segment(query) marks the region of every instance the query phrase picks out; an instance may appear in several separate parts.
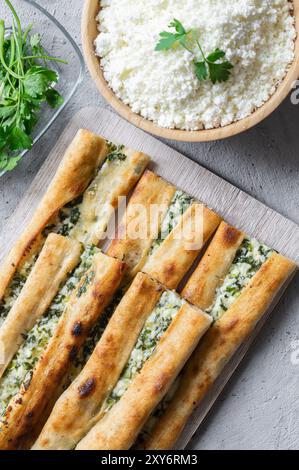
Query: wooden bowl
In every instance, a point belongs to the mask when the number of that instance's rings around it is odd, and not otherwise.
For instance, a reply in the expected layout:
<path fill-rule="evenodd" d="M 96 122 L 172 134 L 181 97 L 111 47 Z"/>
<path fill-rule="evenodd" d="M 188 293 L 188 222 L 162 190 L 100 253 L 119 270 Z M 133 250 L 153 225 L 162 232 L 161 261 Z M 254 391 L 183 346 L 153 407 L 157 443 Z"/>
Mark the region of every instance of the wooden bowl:
<path fill-rule="evenodd" d="M 189 131 L 163 128 L 135 113 L 116 96 L 105 80 L 100 64 L 100 59 L 95 55 L 94 42 L 98 34 L 96 17 L 100 9 L 99 0 L 85 0 L 82 18 L 81 32 L 82 36 L 83 50 L 87 66 L 94 81 L 100 92 L 114 109 L 123 117 L 136 126 L 152 134 L 165 138 L 180 141 L 191 141 L 195 142 L 216 140 L 226 138 L 242 132 L 254 126 L 272 113 L 288 95 L 293 86 L 294 81 L 299 77 L 299 0 L 293 0 L 294 8 L 295 24 L 297 35 L 295 46 L 295 58 L 285 78 L 272 96 L 264 105 L 253 112 L 250 116 L 223 127 L 205 130 Z"/>

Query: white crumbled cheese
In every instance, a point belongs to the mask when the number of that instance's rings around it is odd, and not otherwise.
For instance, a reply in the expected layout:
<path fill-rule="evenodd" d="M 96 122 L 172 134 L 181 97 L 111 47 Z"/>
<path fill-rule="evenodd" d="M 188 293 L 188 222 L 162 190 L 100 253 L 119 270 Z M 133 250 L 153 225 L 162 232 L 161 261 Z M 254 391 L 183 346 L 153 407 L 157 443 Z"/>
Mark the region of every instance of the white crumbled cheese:
<path fill-rule="evenodd" d="M 205 311 L 212 316 L 214 320 L 218 320 L 228 309 L 240 295 L 243 289 L 250 281 L 263 264 L 273 252 L 273 251 L 265 245 L 260 243 L 255 239 L 244 239 L 226 276 L 223 280 L 223 283 L 217 288 L 215 298 L 213 304 Z"/>
<path fill-rule="evenodd" d="M 159 236 L 153 242 L 149 254 L 152 255 L 159 248 L 162 243 L 172 231 L 178 224 L 182 216 L 189 206 L 193 203 L 194 199 L 190 196 L 181 190 L 177 190 L 175 193 L 162 222 Z"/>
<path fill-rule="evenodd" d="M 201 0 L 103 0 L 98 18 L 100 33 L 96 41 L 96 52 L 101 58 L 101 64 L 106 80 L 117 96 L 135 112 L 163 127 L 193 130 L 223 126 L 246 117 L 268 100 L 284 77 L 294 57 L 294 42 L 296 35 L 291 2 L 287 0 Z M 158 52 L 154 50 L 159 38 L 159 33 L 168 29 L 168 24 L 174 18 L 178 19 L 187 29 L 193 28 L 197 30 L 205 53 L 208 54 L 218 47 L 226 51 L 226 58 L 234 65 L 230 78 L 227 82 L 212 84 L 210 80 L 201 82 L 196 78 L 192 62 L 194 58 L 189 52 L 180 47 L 173 50 Z"/>

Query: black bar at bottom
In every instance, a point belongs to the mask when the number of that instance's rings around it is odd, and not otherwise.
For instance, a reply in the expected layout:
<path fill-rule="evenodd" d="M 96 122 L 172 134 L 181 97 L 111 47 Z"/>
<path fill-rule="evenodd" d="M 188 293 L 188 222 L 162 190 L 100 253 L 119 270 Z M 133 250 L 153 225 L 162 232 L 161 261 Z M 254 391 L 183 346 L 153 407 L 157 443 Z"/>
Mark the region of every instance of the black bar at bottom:
<path fill-rule="evenodd" d="M 229 465 L 234 468 L 234 464 L 238 464 L 239 469 L 240 465 L 261 464 L 282 464 L 285 468 L 288 463 L 298 463 L 298 451 L 160 451 L 79 451 L 58 451 L 45 452 L 33 451 L 2 451 L 0 456 L 1 466 L 5 463 L 16 462 L 22 464 L 26 463 L 31 464 L 38 463 L 40 470 L 44 470 L 39 466 L 46 463 L 49 465 L 57 463 L 61 464 L 65 463 L 69 464 L 80 465 L 84 470 L 86 465 L 91 464 L 98 466 L 106 466 L 111 465 L 134 469 L 142 465 L 154 466 L 175 465 L 189 466 L 206 465 L 211 469 L 211 464 Z"/>

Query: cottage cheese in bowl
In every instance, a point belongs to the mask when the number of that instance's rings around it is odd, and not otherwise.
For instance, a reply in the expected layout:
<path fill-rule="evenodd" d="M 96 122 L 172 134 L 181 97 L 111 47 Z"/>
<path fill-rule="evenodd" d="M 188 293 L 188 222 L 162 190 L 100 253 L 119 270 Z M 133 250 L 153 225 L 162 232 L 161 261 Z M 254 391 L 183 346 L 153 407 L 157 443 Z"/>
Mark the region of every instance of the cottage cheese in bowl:
<path fill-rule="evenodd" d="M 294 44 L 296 33 L 292 11 L 292 2 L 285 0 L 184 0 L 102 0 L 98 17 L 99 27 L 99 34 L 96 40 L 96 52 L 100 58 L 105 79 L 116 95 L 135 112 L 162 127 L 175 129 L 190 130 L 209 129 L 227 125 L 248 116 L 256 109 L 262 106 L 274 93 L 277 87 L 283 80 L 294 58 Z M 194 55 L 180 47 L 158 52 L 154 49 L 159 39 L 160 32 L 167 30 L 167 26 L 173 18 L 178 19 L 186 29 L 193 29 L 197 34 L 206 54 L 218 48 L 225 51 L 227 60 L 233 64 L 228 81 L 213 84 L 210 80 L 199 81 L 196 76 L 193 65 Z"/>

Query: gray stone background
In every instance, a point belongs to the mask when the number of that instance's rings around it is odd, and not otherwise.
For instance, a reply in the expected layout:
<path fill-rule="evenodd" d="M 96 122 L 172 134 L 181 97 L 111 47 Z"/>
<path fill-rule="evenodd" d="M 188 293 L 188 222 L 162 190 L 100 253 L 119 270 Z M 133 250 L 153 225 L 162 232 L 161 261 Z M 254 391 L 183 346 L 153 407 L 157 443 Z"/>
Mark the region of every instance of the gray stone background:
<path fill-rule="evenodd" d="M 297 276 L 255 343 L 248 356 L 235 374 L 211 412 L 189 445 L 189 449 L 294 449 L 299 447 L 299 402 L 298 391 L 299 369 L 299 297 Z M 269 118 L 253 129 L 241 135 L 220 142 L 202 143 L 186 143 L 166 142 L 171 146 L 234 184 L 294 221 L 299 223 L 298 196 L 299 174 L 299 106 L 292 105 L 289 98 Z M 53 144 L 75 112 L 88 105 L 109 107 L 96 89 L 87 71 L 84 75 L 84 80 L 73 99 L 48 132 L 20 164 L 16 170 L 0 179 L 0 230 L 5 227 L 5 223 L 22 197 Z M 83 0 L 39 0 L 40 4 L 48 9 L 66 28 L 81 47 L 80 22 Z M 22 0 L 15 0 L 15 6 L 22 10 Z M 297 341 L 298 355 L 294 350 Z"/>

